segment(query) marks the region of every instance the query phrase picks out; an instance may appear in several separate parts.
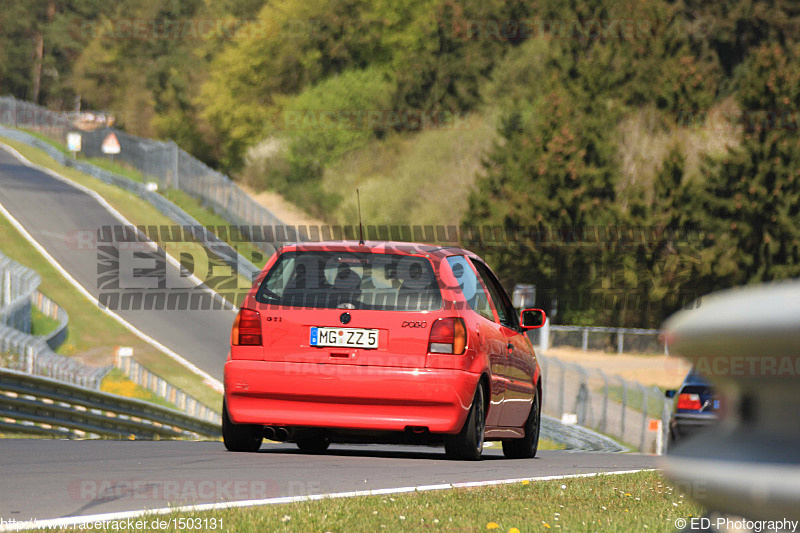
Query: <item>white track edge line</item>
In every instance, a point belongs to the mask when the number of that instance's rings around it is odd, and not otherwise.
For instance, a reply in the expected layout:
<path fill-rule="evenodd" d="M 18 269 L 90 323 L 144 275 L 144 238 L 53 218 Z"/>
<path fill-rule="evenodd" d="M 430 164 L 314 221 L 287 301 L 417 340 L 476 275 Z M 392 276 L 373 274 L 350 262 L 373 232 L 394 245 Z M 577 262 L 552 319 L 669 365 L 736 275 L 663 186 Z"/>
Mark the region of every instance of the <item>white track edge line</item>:
<path fill-rule="evenodd" d="M 373 496 L 465 488 L 470 488 L 518 483 L 525 481 L 548 481 L 581 478 L 588 478 L 607 475 L 621 475 L 658 470 L 653 468 L 640 468 L 642 469 L 545 476 L 469 482 L 450 483 L 355 491 L 325 494 L 317 494 L 302 496 L 287 496 L 256 500 L 247 500 L 213 503 L 118 512 L 11 523 L 0 525 L 0 532 L 11 531 L 18 531 L 35 528 L 53 528 L 71 526 L 93 522 L 101 522 L 115 520 L 124 520 L 149 516 L 157 516 L 172 513 L 197 512 L 314 501 L 329 499 Z"/>
<path fill-rule="evenodd" d="M 115 312 L 103 307 L 97 299 L 63 268 L 29 232 L 11 214 L 1 203 L 0 211 L 31 245 L 63 276 L 80 292 L 89 300 L 95 304 L 101 311 L 115 320 L 137 336 L 202 378 L 217 392 L 223 392 L 223 387 L 221 382 L 161 343 L 135 327 Z M 135 227 L 94 191 L 72 181 L 46 168 L 36 165 L 28 160 L 12 147 L 0 142 L 1 145 L 11 151 L 13 155 L 26 165 L 46 173 L 64 182 L 81 190 L 96 200 L 113 215 L 123 222 Z M 223 298 L 210 288 L 203 286 L 205 290 L 211 291 L 216 297 Z M 189 278 L 201 285 L 203 283 L 193 275 Z M 181 266 L 168 254 L 164 254 L 171 259 L 171 264 Z"/>

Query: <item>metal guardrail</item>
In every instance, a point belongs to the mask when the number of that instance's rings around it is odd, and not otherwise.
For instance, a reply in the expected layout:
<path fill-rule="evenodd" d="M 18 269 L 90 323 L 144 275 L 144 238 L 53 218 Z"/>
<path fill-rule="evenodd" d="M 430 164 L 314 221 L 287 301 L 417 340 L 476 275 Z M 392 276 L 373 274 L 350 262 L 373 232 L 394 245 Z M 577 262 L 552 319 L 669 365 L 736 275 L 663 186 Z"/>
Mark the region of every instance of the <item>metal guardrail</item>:
<path fill-rule="evenodd" d="M 87 366 L 72 359 L 56 354 L 53 350 L 63 342 L 67 334 L 68 315 L 62 308 L 37 290 L 41 279 L 38 273 L 14 261 L 0 253 L 0 337 L 0 354 L 10 354 L 3 357 L 2 365 L 14 369 L 40 375 L 52 377 L 80 385 L 99 389 L 102 379 L 111 367 L 100 368 Z M 32 305 L 58 320 L 60 324 L 45 336 L 31 335 L 31 309 Z"/>
<path fill-rule="evenodd" d="M 703 297 L 703 307 L 677 313 L 668 319 L 664 326 L 674 352 L 688 359 L 713 385 L 725 403 L 717 426 L 697 434 L 676 445 L 663 462 L 665 474 L 682 487 L 688 487 L 690 496 L 701 503 L 712 514 L 705 526 L 700 518 L 688 522 L 692 530 L 732 530 L 725 517 L 713 516 L 719 514 L 745 518 L 749 521 L 772 521 L 774 525 L 756 524 L 742 529 L 788 531 L 797 527 L 788 521 L 800 521 L 800 344 L 800 280 L 796 279 L 729 290 Z"/>
<path fill-rule="evenodd" d="M 5 431 L 64 437 L 82 437 L 91 436 L 126 439 L 218 438 L 220 434 L 219 423 L 214 423 L 144 401 L 126 398 L 12 370 L 0 369 L 0 427 Z"/>
<path fill-rule="evenodd" d="M 177 407 L 189 415 L 217 424 L 221 424 L 221 416 L 210 408 L 194 398 L 185 393 L 142 365 L 130 355 L 122 355 L 118 353 L 115 359 L 115 365 L 122 370 L 131 381 L 149 390 Z"/>
<path fill-rule="evenodd" d="M 58 321 L 58 325 L 51 331 L 43 335 L 49 347 L 53 350 L 58 349 L 64 342 L 68 334 L 68 325 L 69 317 L 66 311 L 54 301 L 49 298 L 41 292 L 37 291 L 32 295 L 32 305 L 45 315 Z"/>
<path fill-rule="evenodd" d="M 35 271 L 31 270 L 0 253 L 0 324 L 25 333 L 31 333 L 31 303 L 32 297 L 40 283 L 41 279 Z"/>
<path fill-rule="evenodd" d="M 553 357 L 538 355 L 544 377 L 543 388 L 544 395 L 542 404 L 543 412 L 560 419 L 565 415 L 574 416 L 575 423 L 630 444 L 642 452 L 653 453 L 664 452 L 666 445 L 671 403 L 658 387 L 648 387 L 636 382 L 626 380 L 618 376 L 609 375 L 598 369 L 589 369 L 577 364 L 561 361 Z M 650 431 L 650 419 L 661 419 L 661 435 Z"/>

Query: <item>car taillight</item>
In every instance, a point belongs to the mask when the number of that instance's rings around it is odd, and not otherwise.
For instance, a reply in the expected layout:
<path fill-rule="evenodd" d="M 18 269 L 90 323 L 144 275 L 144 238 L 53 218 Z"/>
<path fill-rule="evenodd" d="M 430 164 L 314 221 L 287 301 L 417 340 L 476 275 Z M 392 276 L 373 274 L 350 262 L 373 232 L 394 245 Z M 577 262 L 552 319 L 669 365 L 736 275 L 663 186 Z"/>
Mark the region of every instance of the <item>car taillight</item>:
<path fill-rule="evenodd" d="M 462 318 L 442 318 L 435 321 L 432 326 L 429 339 L 429 353 L 440 353 L 460 355 L 464 353 L 466 345 L 466 327 Z"/>
<path fill-rule="evenodd" d="M 262 341 L 261 330 L 261 323 L 260 314 L 256 311 L 250 309 L 242 308 L 237 315 L 234 322 L 231 334 L 231 344 L 235 346 L 250 346 L 261 345 Z"/>
<path fill-rule="evenodd" d="M 682 393 L 678 397 L 677 405 L 677 409 L 684 410 L 700 410 L 702 406 L 699 394 Z"/>

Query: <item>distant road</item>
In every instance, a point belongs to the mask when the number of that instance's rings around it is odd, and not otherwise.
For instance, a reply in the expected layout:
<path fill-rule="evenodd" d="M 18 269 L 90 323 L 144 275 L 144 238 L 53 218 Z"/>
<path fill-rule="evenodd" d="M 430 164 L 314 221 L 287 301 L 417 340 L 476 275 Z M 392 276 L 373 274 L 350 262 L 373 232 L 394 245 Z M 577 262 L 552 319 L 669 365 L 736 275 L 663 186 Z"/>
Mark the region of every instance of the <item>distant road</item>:
<path fill-rule="evenodd" d="M 0 203 L 33 237 L 40 245 L 90 293 L 97 298 L 100 292 L 98 280 L 98 255 L 94 249 L 77 249 L 73 238 L 78 230 L 96 232 L 99 227 L 118 225 L 123 223 L 88 194 L 41 171 L 26 166 L 0 145 Z M 199 310 L 171 311 L 167 310 L 133 311 L 115 311 L 136 328 L 186 359 L 221 382 L 224 360 L 227 354 L 230 330 L 234 315 L 230 311 Z M 179 279 L 178 270 L 167 261 L 166 267 L 174 280 L 170 285 L 175 291 L 190 290 L 195 284 L 187 278 Z"/>

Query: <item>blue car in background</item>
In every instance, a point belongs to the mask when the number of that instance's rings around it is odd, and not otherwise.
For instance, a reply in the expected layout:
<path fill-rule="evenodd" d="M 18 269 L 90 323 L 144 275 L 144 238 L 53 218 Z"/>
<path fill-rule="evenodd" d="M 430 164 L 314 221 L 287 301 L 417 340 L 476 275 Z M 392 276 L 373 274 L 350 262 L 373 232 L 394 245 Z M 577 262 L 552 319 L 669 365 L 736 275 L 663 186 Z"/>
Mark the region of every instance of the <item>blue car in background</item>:
<path fill-rule="evenodd" d="M 666 390 L 666 397 L 675 399 L 674 409 L 670 419 L 670 442 L 676 442 L 700 430 L 716 423 L 718 419 L 718 414 L 720 407 L 720 401 L 716 395 L 714 390 L 706 380 L 692 369 L 686 377 L 678 390 Z"/>

